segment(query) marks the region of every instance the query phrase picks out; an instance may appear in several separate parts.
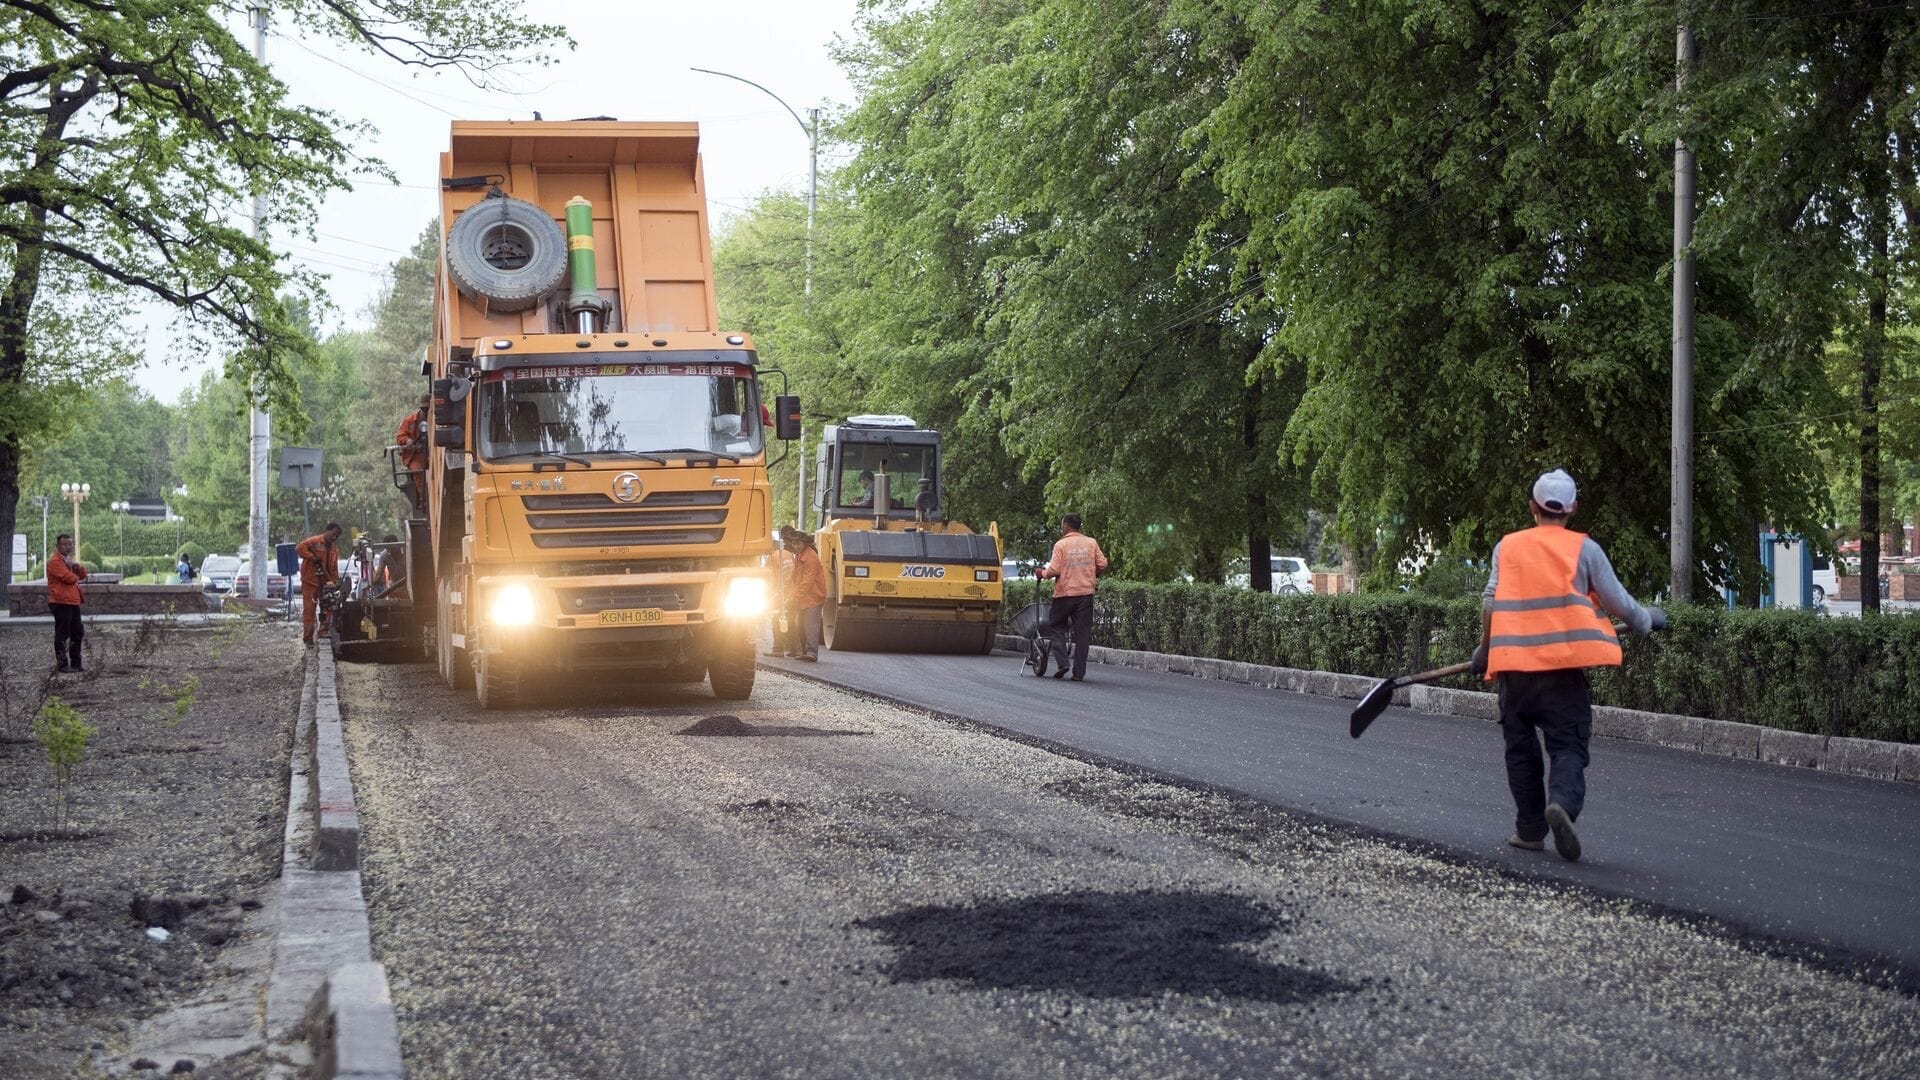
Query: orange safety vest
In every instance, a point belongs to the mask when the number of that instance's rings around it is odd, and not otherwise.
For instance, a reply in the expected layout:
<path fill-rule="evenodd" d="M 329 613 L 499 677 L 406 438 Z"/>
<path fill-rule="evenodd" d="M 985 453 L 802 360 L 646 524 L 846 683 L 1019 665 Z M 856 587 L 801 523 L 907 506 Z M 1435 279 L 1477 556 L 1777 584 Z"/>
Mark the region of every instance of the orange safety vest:
<path fill-rule="evenodd" d="M 399 456 L 405 468 L 410 471 L 422 471 L 426 465 L 426 449 L 420 412 L 415 412 L 407 415 L 402 421 L 396 433 L 395 440 L 400 447 Z"/>
<path fill-rule="evenodd" d="M 1576 594 L 1572 589 L 1585 534 L 1557 526 L 1540 526 L 1506 535 L 1500 543 L 1486 676 L 1489 680 L 1503 672 L 1530 672 L 1621 665 L 1622 653 L 1610 617 L 1601 610 L 1593 596 Z"/>

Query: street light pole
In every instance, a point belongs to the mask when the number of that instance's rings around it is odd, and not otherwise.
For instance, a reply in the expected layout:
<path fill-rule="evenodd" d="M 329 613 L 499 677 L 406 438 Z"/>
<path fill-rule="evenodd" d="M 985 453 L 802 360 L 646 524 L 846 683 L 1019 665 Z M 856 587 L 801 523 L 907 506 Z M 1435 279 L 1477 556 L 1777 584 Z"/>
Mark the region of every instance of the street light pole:
<path fill-rule="evenodd" d="M 716 70 L 692 67 L 693 71 L 731 79 L 753 87 L 770 96 L 785 109 L 800 127 L 809 140 L 810 152 L 805 253 L 805 271 L 803 295 L 811 297 L 814 222 L 817 196 L 817 155 L 820 108 L 808 109 L 811 122 L 805 120 L 782 98 L 764 86 L 740 76 Z"/>
<path fill-rule="evenodd" d="M 740 76 L 716 70 L 692 67 L 693 71 L 731 79 L 753 87 L 773 98 L 792 116 L 809 140 L 809 166 L 803 288 L 803 295 L 810 299 L 812 290 L 814 229 L 817 201 L 817 158 L 820 108 L 808 109 L 811 122 L 804 120 L 785 100 L 764 86 Z M 796 526 L 804 530 L 806 525 L 806 457 L 803 431 L 797 473 Z"/>

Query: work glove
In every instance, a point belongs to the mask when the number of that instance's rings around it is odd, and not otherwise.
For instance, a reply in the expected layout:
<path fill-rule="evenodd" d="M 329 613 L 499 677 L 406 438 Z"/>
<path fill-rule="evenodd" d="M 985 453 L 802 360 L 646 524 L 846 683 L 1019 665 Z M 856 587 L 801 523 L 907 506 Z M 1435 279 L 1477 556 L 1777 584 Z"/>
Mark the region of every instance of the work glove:
<path fill-rule="evenodd" d="M 1650 618 L 1649 632 L 1667 629 L 1668 624 L 1667 615 L 1663 608 L 1656 606 L 1648 606 Z"/>
<path fill-rule="evenodd" d="M 1484 676 L 1487 670 L 1488 658 L 1488 651 L 1486 645 L 1482 644 L 1476 648 L 1469 662 L 1469 670 L 1471 674 L 1478 676 Z"/>

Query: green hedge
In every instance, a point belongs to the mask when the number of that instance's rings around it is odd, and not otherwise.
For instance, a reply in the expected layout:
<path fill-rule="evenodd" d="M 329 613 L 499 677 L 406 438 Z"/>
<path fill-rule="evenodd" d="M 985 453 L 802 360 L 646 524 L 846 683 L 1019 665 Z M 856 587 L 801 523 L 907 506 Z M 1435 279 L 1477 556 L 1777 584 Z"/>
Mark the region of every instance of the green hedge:
<path fill-rule="evenodd" d="M 1801 610 L 1733 610 L 1685 606 L 1671 610 L 1669 630 L 1644 638 L 1626 637 L 1624 666 L 1591 673 L 1595 702 L 1637 709 L 1739 721 L 1804 732 L 1920 743 L 1920 614 L 1886 614 L 1861 618 L 1829 618 Z M 1469 656 L 1479 634 L 1479 601 L 1400 593 L 1282 597 L 1214 586 L 1106 581 L 1097 595 L 1094 640 L 1097 645 L 1383 677 L 1455 663 Z M 1005 621 L 1036 596 L 1033 582 L 1008 582 Z M 1485 689 L 1479 680 L 1455 680 L 1451 685 Z"/>

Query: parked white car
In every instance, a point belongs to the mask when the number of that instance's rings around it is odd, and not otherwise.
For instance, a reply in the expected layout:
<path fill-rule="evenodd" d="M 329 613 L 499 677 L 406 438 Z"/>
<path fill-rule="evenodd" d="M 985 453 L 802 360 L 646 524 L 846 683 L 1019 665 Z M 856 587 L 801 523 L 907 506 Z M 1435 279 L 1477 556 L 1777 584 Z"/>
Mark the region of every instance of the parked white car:
<path fill-rule="evenodd" d="M 1310 567 L 1303 558 L 1288 556 L 1272 556 L 1270 562 L 1273 593 L 1281 595 L 1310 594 L 1314 592 Z M 1245 571 L 1236 571 L 1228 577 L 1227 584 L 1243 588 L 1250 587 L 1250 577 Z"/>

